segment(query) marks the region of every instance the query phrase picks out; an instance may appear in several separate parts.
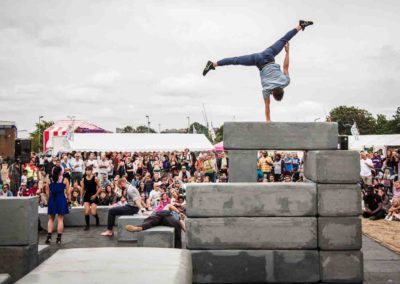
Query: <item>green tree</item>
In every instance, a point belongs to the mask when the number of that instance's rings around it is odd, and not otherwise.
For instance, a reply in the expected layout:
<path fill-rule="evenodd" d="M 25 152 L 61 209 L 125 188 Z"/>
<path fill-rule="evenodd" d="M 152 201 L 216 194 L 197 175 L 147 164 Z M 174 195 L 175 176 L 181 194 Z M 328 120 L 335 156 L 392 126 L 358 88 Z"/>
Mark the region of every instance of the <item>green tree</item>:
<path fill-rule="evenodd" d="M 148 132 L 152 133 L 156 133 L 156 131 L 154 129 L 150 128 L 149 128 L 146 126 L 145 126 L 141 125 L 143 126 L 138 126 L 135 131 L 137 133 L 148 133 Z"/>
<path fill-rule="evenodd" d="M 392 120 L 389 121 L 389 123 L 392 135 L 393 134 L 399 134 L 400 132 L 400 107 L 397 107 L 397 109 L 394 115 L 393 116 Z"/>
<path fill-rule="evenodd" d="M 218 143 L 222 141 L 223 139 L 223 124 L 216 132 L 216 138 L 214 142 L 214 143 Z"/>
<path fill-rule="evenodd" d="M 329 115 L 333 121 L 337 122 L 339 127 L 339 135 L 351 135 L 350 129 L 354 122 L 356 122 L 358 128 L 361 135 L 372 134 L 376 134 L 376 121 L 374 117 L 367 110 L 361 109 L 351 106 L 350 107 L 344 106 L 340 106 L 335 108 L 330 111 Z"/>
<path fill-rule="evenodd" d="M 190 125 L 190 133 L 193 133 L 193 128 L 195 128 L 197 133 L 198 134 L 202 134 L 206 135 L 206 136 L 212 143 L 211 135 L 210 137 L 209 131 L 207 127 L 197 122 L 195 122 Z"/>
<path fill-rule="evenodd" d="M 122 133 L 135 133 L 136 130 L 131 126 L 124 126 L 126 127 L 122 128 Z"/>
<path fill-rule="evenodd" d="M 43 134 L 44 130 L 45 130 L 54 124 L 54 122 L 52 121 L 48 121 L 42 120 L 40 124 L 38 123 L 35 124 L 35 130 L 29 134 L 31 141 L 31 143 L 32 151 L 37 153 L 42 151 L 43 149 Z M 40 134 L 40 144 L 39 141 L 39 132 Z"/>
<path fill-rule="evenodd" d="M 376 134 L 391 134 L 393 129 L 392 130 L 391 124 L 391 120 L 388 120 L 386 116 L 381 114 L 379 114 L 377 115 L 376 124 Z"/>

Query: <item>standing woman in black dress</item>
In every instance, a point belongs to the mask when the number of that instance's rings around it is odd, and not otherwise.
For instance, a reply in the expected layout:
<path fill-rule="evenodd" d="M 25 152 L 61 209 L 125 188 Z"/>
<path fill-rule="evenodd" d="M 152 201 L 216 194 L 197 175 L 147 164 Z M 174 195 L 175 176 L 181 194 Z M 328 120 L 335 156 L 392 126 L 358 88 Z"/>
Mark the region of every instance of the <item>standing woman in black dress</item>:
<path fill-rule="evenodd" d="M 86 226 L 84 230 L 89 230 L 90 226 L 90 214 L 94 216 L 96 220 L 96 226 L 99 226 L 99 218 L 97 214 L 97 209 L 98 197 L 100 193 L 101 186 L 99 181 L 93 173 L 93 166 L 88 166 L 85 171 L 85 175 L 81 183 L 81 200 L 83 200 L 85 220 Z"/>

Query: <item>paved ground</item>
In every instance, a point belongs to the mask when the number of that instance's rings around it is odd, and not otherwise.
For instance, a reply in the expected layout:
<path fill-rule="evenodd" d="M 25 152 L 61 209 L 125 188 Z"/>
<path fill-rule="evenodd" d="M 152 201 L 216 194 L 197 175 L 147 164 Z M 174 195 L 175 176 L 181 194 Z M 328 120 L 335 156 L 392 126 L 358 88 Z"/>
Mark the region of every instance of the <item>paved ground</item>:
<path fill-rule="evenodd" d="M 373 240 L 363 235 L 364 270 L 365 284 L 382 284 L 380 283 L 400 284 L 400 255 L 382 246 Z M 60 248 L 65 249 L 72 248 L 95 247 L 125 247 L 136 246 L 136 242 L 117 242 L 116 236 L 112 237 L 103 237 L 99 235 L 106 227 L 91 227 L 90 231 L 83 231 L 83 227 L 76 227 L 74 228 L 66 228 L 63 238 L 63 242 L 60 246 L 55 244 L 55 235 L 53 235 L 53 242 L 50 247 L 52 253 L 53 253 Z M 46 234 L 41 232 L 39 239 L 40 244 L 44 244 Z"/>

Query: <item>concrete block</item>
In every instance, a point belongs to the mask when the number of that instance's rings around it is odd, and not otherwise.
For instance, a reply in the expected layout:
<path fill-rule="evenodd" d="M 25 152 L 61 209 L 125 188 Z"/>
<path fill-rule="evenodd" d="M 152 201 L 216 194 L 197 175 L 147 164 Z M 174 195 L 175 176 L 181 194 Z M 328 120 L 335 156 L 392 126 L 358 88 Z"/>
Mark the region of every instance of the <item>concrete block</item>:
<path fill-rule="evenodd" d="M 247 250 L 191 250 L 193 266 L 193 282 L 196 283 L 286 283 L 294 283 L 317 282 L 320 280 L 319 269 L 319 256 L 318 251 L 314 250 Z"/>
<path fill-rule="evenodd" d="M 142 222 L 149 216 L 143 215 L 131 215 L 127 216 L 120 216 L 118 219 L 118 241 L 137 241 L 138 237 L 138 233 L 136 232 L 130 232 L 125 229 L 126 224 L 127 225 L 131 225 L 140 226 L 144 223 Z"/>
<path fill-rule="evenodd" d="M 192 249 L 317 249 L 317 220 L 313 217 L 260 217 L 256 218 L 240 217 L 227 217 L 225 218 L 188 218 L 186 222 L 187 230 L 187 248 Z"/>
<path fill-rule="evenodd" d="M 361 218 L 357 217 L 318 217 L 318 247 L 322 250 L 356 250 L 361 249 L 362 243 Z"/>
<path fill-rule="evenodd" d="M 361 214 L 361 202 L 360 187 L 356 184 L 317 184 L 318 200 L 318 214 L 321 216 L 357 216 Z"/>
<path fill-rule="evenodd" d="M 25 275 L 30 271 L 35 268 L 38 264 L 38 244 L 23 246 L 0 246 L 0 254 L 1 258 L 0 265 L 0 273 L 6 273 L 10 274 L 13 283 Z"/>
<path fill-rule="evenodd" d="M 320 273 L 322 282 L 343 283 L 361 283 L 363 280 L 363 257 L 361 251 L 320 251 Z"/>
<path fill-rule="evenodd" d="M 14 246 L 19 245 L 23 246 L 36 244 L 38 241 L 38 197 L 13 197 L 11 198 L 1 198 L 0 201 L 0 246 Z"/>
<path fill-rule="evenodd" d="M 261 122 L 225 122 L 223 136 L 224 144 L 224 148 L 228 150 L 235 149 L 253 149 L 257 150 L 262 149 L 287 150 L 314 150 L 337 149 L 338 139 L 338 127 L 337 123 L 324 123 L 326 122 L 311 123 L 307 122 L 303 123 L 293 122 L 273 122 L 269 123 Z"/>
<path fill-rule="evenodd" d="M 50 246 L 48 245 L 38 245 L 38 265 L 40 264 L 51 256 Z"/>
<path fill-rule="evenodd" d="M 309 151 L 305 153 L 304 168 L 304 173 L 305 177 L 317 183 L 350 184 L 356 184 L 360 179 L 360 170 L 359 153 L 356 151 L 342 151 L 327 150 L 323 151 Z"/>
<path fill-rule="evenodd" d="M 0 274 L 0 284 L 10 284 L 12 283 L 11 276 L 8 274 Z"/>
<path fill-rule="evenodd" d="M 68 214 L 64 216 L 64 226 L 67 227 L 86 226 L 84 214 L 84 207 L 73 207 Z M 100 225 L 105 226 L 107 225 L 108 211 L 113 206 L 97 206 L 97 213 L 99 217 Z M 47 213 L 47 208 L 39 208 L 39 216 L 41 223 L 42 227 L 47 229 L 48 216 Z M 90 224 L 94 226 L 96 224 L 95 219 L 92 215 L 90 218 Z M 57 219 L 54 223 L 55 229 L 57 225 Z"/>
<path fill-rule="evenodd" d="M 189 251 L 185 250 L 158 248 L 109 247 L 107 248 L 97 248 L 63 249 L 59 250 L 50 258 L 18 282 L 20 284 L 53 283 L 61 284 L 82 283 L 152 283 L 175 284 L 192 284 L 192 266 L 191 255 Z"/>
<path fill-rule="evenodd" d="M 229 153 L 229 183 L 236 182 L 257 182 L 257 151 L 253 150 L 230 150 Z"/>
<path fill-rule="evenodd" d="M 299 216 L 316 216 L 317 212 L 316 183 L 250 183 L 216 184 L 188 184 L 186 192 L 187 208 L 186 212 L 188 217 L 236 217 Z"/>
<path fill-rule="evenodd" d="M 175 236 L 175 228 L 171 227 L 163 226 L 157 226 L 146 230 L 142 231 L 138 233 L 138 247 L 148 247 L 169 248 L 174 248 Z"/>

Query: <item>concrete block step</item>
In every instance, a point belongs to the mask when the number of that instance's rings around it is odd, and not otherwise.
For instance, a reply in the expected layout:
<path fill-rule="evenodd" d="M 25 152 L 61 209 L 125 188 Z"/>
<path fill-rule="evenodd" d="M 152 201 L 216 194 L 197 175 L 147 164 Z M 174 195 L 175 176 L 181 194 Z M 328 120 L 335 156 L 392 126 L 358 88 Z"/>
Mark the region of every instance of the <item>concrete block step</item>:
<path fill-rule="evenodd" d="M 250 183 L 216 184 L 188 184 L 186 192 L 187 196 L 187 216 L 192 218 L 195 217 L 257 217 L 280 216 L 317 216 L 317 187 L 315 183 L 309 183 Z"/>
<path fill-rule="evenodd" d="M 318 245 L 321 250 L 357 250 L 361 249 L 362 245 L 362 240 L 361 219 L 358 217 L 318 217 Z"/>
<path fill-rule="evenodd" d="M 157 226 L 146 230 L 142 231 L 138 233 L 138 247 L 148 247 L 169 248 L 174 248 L 175 236 L 175 228 L 171 227 L 163 226 Z"/>
<path fill-rule="evenodd" d="M 84 212 L 84 207 L 73 207 L 68 214 L 64 216 L 64 226 L 67 227 L 86 226 Z M 97 215 L 99 216 L 100 226 L 107 226 L 108 210 L 113 206 L 97 206 Z M 39 216 L 41 224 L 43 228 L 47 228 L 48 217 L 47 212 L 47 208 L 39 208 Z M 90 219 L 90 224 L 94 226 L 96 224 L 95 219 L 91 214 Z M 57 220 L 54 221 L 54 227 L 56 228 L 57 224 Z"/>
<path fill-rule="evenodd" d="M 325 150 L 323 151 L 307 151 L 304 160 L 304 174 L 306 178 L 314 182 L 327 184 L 331 183 L 336 184 L 356 184 L 360 179 L 360 168 L 359 153 L 356 151 L 343 151 Z"/>
<path fill-rule="evenodd" d="M 118 241 L 137 241 L 138 239 L 138 233 L 136 232 L 130 232 L 125 229 L 125 226 L 128 225 L 140 226 L 144 223 L 142 222 L 149 216 L 134 214 L 136 215 L 122 216 L 118 217 Z"/>
<path fill-rule="evenodd" d="M 189 251 L 185 250 L 158 248 L 108 247 L 110 248 L 97 248 L 63 249 L 59 250 L 45 262 L 31 272 L 18 282 L 20 284 L 53 283 L 64 284 L 77 283 L 152 283 L 175 284 L 192 284 L 192 266 L 191 255 Z"/>
<path fill-rule="evenodd" d="M 326 217 L 343 216 L 359 216 L 361 213 L 361 200 L 360 189 L 359 185 L 355 184 L 317 184 L 318 200 L 318 215 Z"/>
<path fill-rule="evenodd" d="M 320 251 L 320 268 L 321 278 L 322 282 L 339 283 L 362 283 L 363 279 L 363 256 L 361 251 Z"/>
<path fill-rule="evenodd" d="M 186 224 L 187 228 L 187 248 L 192 249 L 290 249 L 317 249 L 317 219 L 314 217 L 227 217 L 223 218 L 187 218 Z"/>
<path fill-rule="evenodd" d="M 314 150 L 337 149 L 338 141 L 338 127 L 337 123 L 316 122 L 273 122 L 269 123 L 261 122 L 225 122 L 223 136 L 224 144 L 224 148 L 228 150 L 256 150 L 263 149 L 286 150 Z"/>
<path fill-rule="evenodd" d="M 0 201 L 0 246 L 23 246 L 37 244 L 38 240 L 38 233 L 37 229 L 38 225 L 38 197 L 12 197 L 10 198 L 1 198 Z"/>
<path fill-rule="evenodd" d="M 38 264 L 38 244 L 23 246 L 0 246 L 0 273 L 6 273 L 10 274 L 12 282 L 13 283 L 25 275 L 30 271 L 35 268 Z"/>
<path fill-rule="evenodd" d="M 317 250 L 192 250 L 193 274 L 193 283 L 304 283 L 317 282 L 320 280 L 319 267 L 319 255 Z"/>

